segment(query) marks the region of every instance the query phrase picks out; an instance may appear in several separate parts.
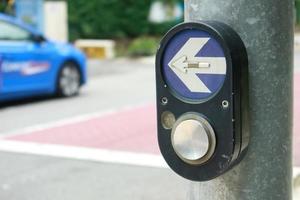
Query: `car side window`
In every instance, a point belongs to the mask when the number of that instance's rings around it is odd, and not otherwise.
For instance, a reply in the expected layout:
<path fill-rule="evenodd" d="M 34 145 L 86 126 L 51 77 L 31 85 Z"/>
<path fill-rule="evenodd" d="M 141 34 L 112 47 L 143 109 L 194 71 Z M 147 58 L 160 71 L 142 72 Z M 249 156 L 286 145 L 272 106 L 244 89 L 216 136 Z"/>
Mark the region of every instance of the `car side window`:
<path fill-rule="evenodd" d="M 26 41 L 30 40 L 30 38 L 31 34 L 27 31 L 26 30 L 21 28 L 17 26 L 0 20 L 0 40 L 18 41 Z"/>

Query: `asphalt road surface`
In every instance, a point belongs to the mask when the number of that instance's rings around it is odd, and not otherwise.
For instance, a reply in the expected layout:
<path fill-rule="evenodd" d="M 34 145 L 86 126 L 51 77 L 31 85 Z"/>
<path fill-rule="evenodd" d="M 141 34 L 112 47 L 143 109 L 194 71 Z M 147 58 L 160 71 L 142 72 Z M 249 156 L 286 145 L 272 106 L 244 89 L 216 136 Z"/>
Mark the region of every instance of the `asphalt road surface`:
<path fill-rule="evenodd" d="M 170 170 L 164 169 L 113 164 L 88 162 L 65 159 L 59 159 L 47 157 L 5 153 L 0 153 L 1 162 L 0 167 L 0 199 L 5 200 L 97 200 L 165 200 L 170 199 L 179 200 L 186 199 L 189 183 L 174 175 Z"/>

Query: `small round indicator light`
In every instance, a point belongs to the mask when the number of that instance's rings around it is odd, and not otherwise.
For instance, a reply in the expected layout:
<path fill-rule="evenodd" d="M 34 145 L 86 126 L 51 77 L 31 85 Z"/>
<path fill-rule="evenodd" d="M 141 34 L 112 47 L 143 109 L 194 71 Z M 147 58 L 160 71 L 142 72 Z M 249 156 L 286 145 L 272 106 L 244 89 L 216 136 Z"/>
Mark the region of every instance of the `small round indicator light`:
<path fill-rule="evenodd" d="M 168 130 L 171 129 L 172 129 L 172 128 L 175 123 L 176 119 L 173 113 L 169 112 L 170 111 L 166 111 L 162 113 L 161 118 L 161 122 L 163 127 Z"/>

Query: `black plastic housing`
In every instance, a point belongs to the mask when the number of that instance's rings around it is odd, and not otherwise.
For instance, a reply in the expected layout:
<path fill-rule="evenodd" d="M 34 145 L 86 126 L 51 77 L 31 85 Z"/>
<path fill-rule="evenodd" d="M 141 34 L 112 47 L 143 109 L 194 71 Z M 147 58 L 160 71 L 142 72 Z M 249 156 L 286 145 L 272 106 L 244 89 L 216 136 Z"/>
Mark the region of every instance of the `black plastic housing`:
<path fill-rule="evenodd" d="M 205 181 L 210 180 L 221 175 L 230 169 L 242 159 L 246 151 L 249 141 L 249 131 L 248 76 L 248 61 L 246 49 L 243 42 L 237 33 L 229 26 L 223 23 L 212 21 L 203 21 L 199 22 L 184 23 L 177 26 L 170 30 L 164 37 L 157 52 L 156 61 L 156 81 L 157 103 L 157 125 L 159 146 L 162 154 L 167 163 L 176 173 L 185 178 L 196 181 Z M 169 41 L 179 32 L 188 29 L 198 29 L 209 33 L 212 37 L 218 41 L 224 51 L 227 65 L 227 71 L 225 81 L 222 87 L 217 94 L 205 101 L 201 102 L 192 102 L 186 101 L 175 95 L 164 79 L 162 64 L 165 49 Z M 175 152 L 171 143 L 171 131 L 164 128 L 161 122 L 161 116 L 164 111 L 169 111 L 173 113 L 177 119 L 184 114 L 190 112 L 196 112 L 205 117 L 211 123 L 216 135 L 216 148 L 213 156 L 205 163 L 201 165 L 192 165 L 185 162 L 178 157 Z M 226 100 L 230 103 L 228 109 L 222 108 L 222 100 Z M 161 100 L 165 96 L 168 100 L 168 104 L 162 104 Z"/>

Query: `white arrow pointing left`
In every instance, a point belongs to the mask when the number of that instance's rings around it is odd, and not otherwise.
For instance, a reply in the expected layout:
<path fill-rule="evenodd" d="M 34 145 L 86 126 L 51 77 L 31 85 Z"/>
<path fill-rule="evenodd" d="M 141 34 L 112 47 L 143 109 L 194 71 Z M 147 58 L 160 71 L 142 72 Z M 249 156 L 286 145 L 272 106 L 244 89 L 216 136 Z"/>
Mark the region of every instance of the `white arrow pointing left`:
<path fill-rule="evenodd" d="M 196 57 L 196 55 L 204 46 L 211 38 L 190 38 L 181 49 L 177 53 L 169 63 L 168 65 L 171 69 L 186 86 L 191 92 L 208 93 L 212 93 L 209 89 L 199 78 L 196 74 L 226 74 L 226 61 L 225 57 Z"/>

